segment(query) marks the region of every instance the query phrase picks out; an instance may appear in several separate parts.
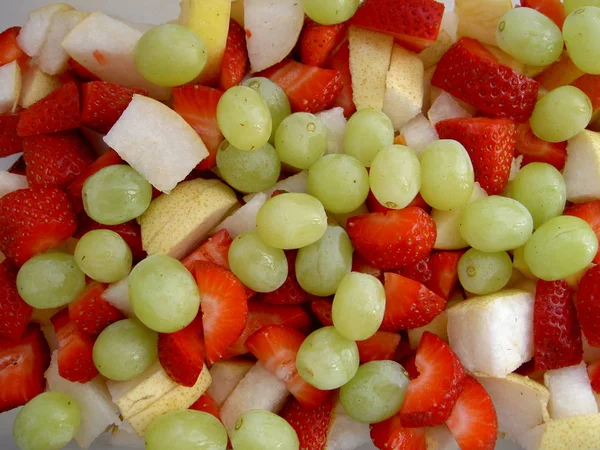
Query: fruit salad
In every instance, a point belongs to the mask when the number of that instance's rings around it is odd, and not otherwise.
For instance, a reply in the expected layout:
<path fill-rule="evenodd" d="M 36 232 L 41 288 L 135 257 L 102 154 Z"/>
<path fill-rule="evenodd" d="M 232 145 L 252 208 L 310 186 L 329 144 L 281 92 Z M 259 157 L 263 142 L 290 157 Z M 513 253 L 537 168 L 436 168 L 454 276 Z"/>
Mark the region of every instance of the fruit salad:
<path fill-rule="evenodd" d="M 501 437 L 526 450 L 599 450 L 600 436 L 600 0 L 524 0 L 516 7 L 508 0 L 457 0 L 454 11 L 436 0 L 181 0 L 180 18 L 154 26 L 131 23 L 98 11 L 81 11 L 61 2 L 32 11 L 25 23 L 0 32 L 0 157 L 23 154 L 9 170 L 0 171 L 0 413 L 19 408 L 13 426 L 14 441 L 20 450 L 59 450 L 73 441 L 84 450 L 103 438 L 116 448 L 159 450 L 493 450 Z"/>

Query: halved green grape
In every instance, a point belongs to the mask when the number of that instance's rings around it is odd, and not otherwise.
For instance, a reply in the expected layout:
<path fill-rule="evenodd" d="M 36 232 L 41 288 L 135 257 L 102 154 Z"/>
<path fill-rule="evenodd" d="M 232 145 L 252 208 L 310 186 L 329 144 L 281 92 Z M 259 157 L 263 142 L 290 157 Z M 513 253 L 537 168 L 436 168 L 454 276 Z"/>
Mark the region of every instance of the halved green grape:
<path fill-rule="evenodd" d="M 124 278 L 130 272 L 132 265 L 132 253 L 128 245 L 120 235 L 110 230 L 99 229 L 91 231 L 82 236 L 75 247 L 74 256 L 75 261 L 81 270 L 92 279 L 105 283 L 110 283 L 118 281 Z"/>
<path fill-rule="evenodd" d="M 226 430 L 220 421 L 209 413 L 192 410 L 179 410 L 170 412 L 156 419 L 148 428 L 144 436 L 146 450 L 226 450 L 228 439 Z"/>
<path fill-rule="evenodd" d="M 594 231 L 587 222 L 577 217 L 571 216 L 559 216 L 550 220 L 537 229 L 525 247 L 525 261 L 531 272 L 537 277 L 547 281 L 551 281 L 565 278 L 586 268 L 593 261 L 598 249 L 598 240 Z"/>
<path fill-rule="evenodd" d="M 141 322 L 131 319 L 126 319 L 111 324 L 100 333 L 93 347 L 93 357 L 94 363 L 100 374 L 111 380 L 124 381 L 132 379 L 146 371 L 156 360 L 158 355 L 157 348 L 158 334 L 144 326 Z"/>
<path fill-rule="evenodd" d="M 534 66 L 543 66 L 551 64 L 559 58 L 563 49 L 563 40 L 561 30 L 553 21 L 543 14 L 532 8 L 523 7 L 511 9 L 503 16 L 498 24 L 496 31 L 496 44 L 504 51 L 521 63 Z"/>
<path fill-rule="evenodd" d="M 512 274 L 512 262 L 509 255 L 505 252 L 484 252 L 474 249 L 470 249 L 460 257 L 458 268 L 458 274 L 461 284 L 466 291 L 476 294 L 481 295 L 489 294 L 501 290 L 508 282 Z"/>
<path fill-rule="evenodd" d="M 461 236 L 473 247 L 479 250 L 487 252 L 494 252 L 512 250 L 525 244 L 531 236 L 533 231 L 533 220 L 527 208 L 515 200 L 498 196 L 492 196 L 472 202 L 465 207 L 461 213 L 459 227 Z"/>
<path fill-rule="evenodd" d="M 392 209 L 401 209 L 407 206 L 417 195 L 421 186 L 421 169 L 418 157 L 414 151 L 405 146 L 399 145 L 393 145 L 381 149 L 374 159 L 369 173 L 370 187 L 377 200 L 383 205 Z"/>
<path fill-rule="evenodd" d="M 548 93 L 538 100 L 529 121 L 533 133 L 538 137 L 549 142 L 561 142 L 570 139 L 586 128 L 592 118 L 592 105 L 590 100 L 584 92 L 573 86 L 562 86 Z"/>
<path fill-rule="evenodd" d="M 289 100 L 287 96 L 281 87 L 267 78 L 259 77 L 252 77 L 241 84 L 251 88 L 259 93 L 269 108 L 272 119 L 272 130 L 269 142 L 274 143 L 275 135 L 276 131 L 283 120 L 291 114 L 291 108 Z"/>
<path fill-rule="evenodd" d="M 394 138 L 394 132 L 392 123 L 388 116 L 379 110 L 368 108 L 354 113 L 347 123 L 343 144 L 345 153 L 356 158 L 366 167 L 370 167 L 375 157 L 380 150 L 393 144 Z M 326 3 L 321 1 L 321 4 Z"/>
<path fill-rule="evenodd" d="M 563 25 L 563 35 L 569 56 L 574 64 L 582 71 L 591 74 L 600 74 L 600 7 L 596 6 L 588 6 L 577 9 L 567 16 Z"/>
<path fill-rule="evenodd" d="M 231 442 L 234 450 L 298 450 L 300 444 L 296 432 L 286 420 L 271 412 L 264 410 L 251 410 L 241 415 L 235 424 L 234 428 L 230 433 Z"/>
<path fill-rule="evenodd" d="M 79 268 L 71 255 L 57 252 L 51 252 L 32 257 L 20 269 L 16 278 L 18 291 L 23 300 L 31 306 L 40 309 L 49 309 L 66 305 L 76 299 L 85 287 L 85 275 Z"/>
<path fill-rule="evenodd" d="M 83 202 L 86 213 L 95 221 L 106 225 L 115 225 L 124 223 L 140 216 L 146 211 L 152 199 L 152 185 L 128 165 L 113 165 L 102 169 L 91 176 L 85 181 L 82 191 Z"/>
<path fill-rule="evenodd" d="M 327 217 L 323 206 L 319 200 L 311 195 L 298 193 L 286 193 L 269 199 L 260 209 L 257 215 L 256 222 L 258 234 L 264 242 L 276 248 L 287 249 L 297 249 L 311 244 L 322 238 L 327 229 Z"/>
<path fill-rule="evenodd" d="M 308 193 L 319 199 L 323 204 L 326 210 L 335 214 L 344 214 L 355 210 L 365 202 L 369 192 L 369 174 L 363 165 L 355 158 L 348 155 L 338 154 L 330 154 L 319 159 L 308 171 Z"/>
<path fill-rule="evenodd" d="M 368 339 L 375 334 L 381 325 L 384 315 L 386 303 L 386 297 L 384 288 L 381 282 L 372 275 L 356 272 L 351 272 L 344 276 L 339 285 L 333 301 L 332 312 L 333 325 L 340 335 L 348 339 L 356 341 Z"/>
<path fill-rule="evenodd" d="M 272 120 L 269 107 L 258 92 L 251 88 L 244 86 L 234 86 L 225 92 L 219 101 L 217 108 L 217 121 L 222 133 L 231 144 L 242 150 L 251 150 L 259 148 L 267 143 L 272 133 Z"/>
<path fill-rule="evenodd" d="M 565 207 L 567 194 L 564 179 L 561 173 L 554 167 L 549 164 L 536 162 L 528 164 L 519 171 L 516 177 L 511 183 L 510 193 L 509 196 L 523 204 L 529 211 L 533 217 L 534 228 L 537 228 L 551 218 L 561 215 Z"/>
<path fill-rule="evenodd" d="M 22 450 L 59 450 L 66 446 L 74 437 L 78 430 L 81 423 L 81 410 L 79 405 L 71 396 L 58 392 L 45 392 L 37 396 L 27 403 L 18 413 L 13 424 L 13 436 L 18 447 Z"/>
<path fill-rule="evenodd" d="M 341 23 L 350 19 L 355 13 L 358 8 L 360 1 L 358 0 L 329 0 L 325 1 L 319 0 L 302 0 L 304 10 L 308 17 L 320 24 L 325 25 L 331 25 Z"/>
<path fill-rule="evenodd" d="M 182 85 L 192 81 L 198 77 L 206 65 L 208 55 L 205 43 L 195 32 L 184 26 L 176 24 L 164 24 L 151 28 L 138 41 L 134 51 L 134 57 L 136 68 L 145 79 L 156 85 L 169 87 Z"/>
<path fill-rule="evenodd" d="M 218 149 L 217 156 L 217 167 L 221 176 L 230 186 L 239 191 L 246 193 L 253 193 L 265 190 L 275 185 L 278 180 L 281 169 L 281 164 L 277 154 L 273 146 L 267 142 L 261 147 L 250 151 L 237 149 L 227 141 L 223 141 Z"/>
<path fill-rule="evenodd" d="M 406 371 L 401 365 L 394 361 L 388 360 L 368 362 L 360 366 L 355 376 L 340 389 L 340 400 L 345 412 L 356 421 L 363 423 L 377 423 L 388 419 L 399 412 L 403 404 L 409 381 Z"/>
<path fill-rule="evenodd" d="M 255 291 L 265 293 L 274 291 L 284 283 L 288 274 L 288 264 L 285 254 L 282 250 L 265 243 L 260 237 L 257 231 L 250 231 L 241 234 L 236 237 L 230 247 L 228 254 L 228 259 L 231 271 L 242 281 L 242 283 Z"/>
<path fill-rule="evenodd" d="M 309 113 L 299 112 L 291 115 L 283 120 L 276 132 L 275 139 L 275 146 L 281 162 L 298 169 L 307 169 L 323 156 L 327 150 L 328 144 L 325 126 L 319 117 Z"/>
<path fill-rule="evenodd" d="M 191 323 L 198 314 L 200 303 L 200 295 L 194 278 L 186 268 L 177 260 L 168 256 L 156 254 L 148 257 L 135 266 L 128 279 L 130 303 L 136 315 L 142 323 L 152 330 L 163 333 L 170 333 L 181 330 Z"/>
<path fill-rule="evenodd" d="M 296 359 L 297 370 L 303 379 L 315 387 L 322 390 L 332 390 L 341 387 L 353 378 L 359 368 L 359 360 L 358 347 L 354 341 L 345 338 L 332 326 L 321 328 L 311 333 L 304 341 L 299 349 Z"/>
<path fill-rule="evenodd" d="M 566 14 L 568 15 L 576 10 L 586 6 L 593 6 L 600 7 L 600 0 L 563 0 L 563 2 Z"/>
<path fill-rule="evenodd" d="M 297 254 L 295 262 L 295 272 L 297 280 L 302 288 L 311 294 L 319 296 L 329 296 L 335 293 L 343 277 L 351 271 L 353 248 L 349 236 L 343 228 L 338 226 L 328 226 L 325 235 L 316 242 L 300 249 Z"/>

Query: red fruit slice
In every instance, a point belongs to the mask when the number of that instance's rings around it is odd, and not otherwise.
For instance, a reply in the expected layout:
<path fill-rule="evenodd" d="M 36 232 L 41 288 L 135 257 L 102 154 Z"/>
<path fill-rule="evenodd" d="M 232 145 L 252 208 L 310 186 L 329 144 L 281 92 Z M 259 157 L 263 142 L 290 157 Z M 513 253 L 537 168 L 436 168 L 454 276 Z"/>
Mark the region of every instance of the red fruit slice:
<path fill-rule="evenodd" d="M 566 163 L 567 151 L 566 152 L 567 142 L 550 143 L 539 138 L 532 131 L 529 123 L 517 124 L 516 133 L 516 151 L 523 155 L 523 166 L 533 162 L 538 162 L 547 163 L 553 166 L 559 171 L 563 169 Z"/>
<path fill-rule="evenodd" d="M 69 318 L 76 323 L 80 330 L 92 335 L 98 335 L 109 325 L 125 318 L 124 314 L 108 302 L 102 298 L 102 294 L 109 285 L 92 281 L 86 288 L 79 297 L 68 306 Z"/>
<path fill-rule="evenodd" d="M 566 16 L 566 12 L 563 3 L 559 0 L 521 0 L 521 6 L 531 8 L 536 10 L 543 14 L 552 20 L 561 30 Z"/>
<path fill-rule="evenodd" d="M 379 360 L 393 360 L 395 354 L 401 340 L 401 335 L 397 333 L 382 331 L 377 331 L 373 336 L 365 340 L 360 341 L 356 341 L 359 353 L 360 361 L 362 363 Z"/>
<path fill-rule="evenodd" d="M 20 118 L 19 114 L 9 114 L 5 115 L 0 115 L 0 157 L 3 157 L 22 152 L 23 150 L 23 142 L 21 137 L 17 133 L 17 128 Z"/>
<path fill-rule="evenodd" d="M 229 28 L 225 50 L 221 64 L 221 69 L 219 83 L 219 88 L 225 91 L 230 88 L 241 83 L 246 73 L 248 66 L 248 53 L 246 45 L 246 35 L 243 27 L 233 20 L 230 20 Z"/>
<path fill-rule="evenodd" d="M 594 347 L 600 347 L 600 266 L 595 266 L 586 272 L 580 281 L 578 287 L 576 307 L 581 328 L 590 345 Z"/>
<path fill-rule="evenodd" d="M 297 433 L 301 449 L 306 450 L 324 450 L 326 446 L 328 433 L 330 427 L 333 402 L 331 397 L 321 405 L 315 408 L 310 408 L 303 406 L 295 397 L 290 397 L 280 412 L 280 416 L 288 422 Z"/>
<path fill-rule="evenodd" d="M 350 70 L 349 59 L 350 55 L 348 42 L 346 40 L 327 62 L 324 66 L 329 69 L 336 70 L 340 73 L 343 84 L 343 87 L 334 99 L 331 107 L 343 107 L 345 117 L 348 118 L 356 111 L 356 107 L 353 101 L 352 79 Z"/>
<path fill-rule="evenodd" d="M 310 303 L 310 308 L 312 312 L 322 326 L 333 326 L 332 315 L 332 300 L 329 298 L 313 297 Z"/>
<path fill-rule="evenodd" d="M 333 25 L 321 25 L 307 18 L 298 41 L 300 61 L 305 64 L 314 66 L 323 67 L 325 63 L 336 49 L 345 39 L 348 26 L 347 22 Z"/>
<path fill-rule="evenodd" d="M 596 361 L 596 362 L 589 364 L 587 368 L 589 377 L 591 382 L 591 386 L 596 393 L 600 393 L 600 360 Z"/>
<path fill-rule="evenodd" d="M 463 253 L 457 252 L 444 251 L 442 252 L 433 253 L 430 259 L 429 264 L 432 273 L 431 278 L 426 284 L 429 289 L 446 300 L 448 300 L 458 282 L 458 262 Z"/>
<path fill-rule="evenodd" d="M 396 415 L 391 418 L 379 423 L 370 425 L 370 432 L 373 443 L 378 449 L 385 450 L 427 450 L 426 433 L 424 428 L 406 428 L 402 426 L 399 415 Z"/>
<path fill-rule="evenodd" d="M 68 62 L 69 69 L 80 79 L 86 81 L 98 81 L 101 79 L 95 75 L 74 59 L 70 58 Z"/>
<path fill-rule="evenodd" d="M 12 268 L 7 261 L 0 264 L 0 338 L 6 338 L 14 340 L 18 340 L 24 333 L 30 321 L 33 308 L 26 303 L 19 295 L 16 282 L 17 271 Z"/>
<path fill-rule="evenodd" d="M 0 67 L 14 61 L 18 61 L 22 69 L 28 68 L 29 57 L 20 47 L 17 42 L 17 38 L 21 30 L 21 27 L 11 27 L 0 33 Z"/>
<path fill-rule="evenodd" d="M 600 240 L 600 200 L 598 200 L 589 202 L 569 205 L 563 212 L 564 215 L 569 215 L 578 217 L 586 221 L 592 228 L 596 234 L 596 235 Z M 596 265 L 600 263 L 600 250 L 596 255 L 593 261 Z"/>
<path fill-rule="evenodd" d="M 218 232 L 209 238 L 195 250 L 184 258 L 181 262 L 190 272 L 195 273 L 195 264 L 200 261 L 209 262 L 229 270 L 228 255 L 229 247 L 231 246 L 232 240 L 227 230 L 223 229 Z"/>
<path fill-rule="evenodd" d="M 371 266 L 355 252 L 353 255 L 352 267 L 352 271 L 357 272 L 363 273 L 374 276 L 382 281 L 383 277 L 382 271 Z"/>
<path fill-rule="evenodd" d="M 189 409 L 207 413 L 212 415 L 220 420 L 220 409 L 217 403 L 211 395 L 206 391 L 195 403 L 191 405 Z"/>

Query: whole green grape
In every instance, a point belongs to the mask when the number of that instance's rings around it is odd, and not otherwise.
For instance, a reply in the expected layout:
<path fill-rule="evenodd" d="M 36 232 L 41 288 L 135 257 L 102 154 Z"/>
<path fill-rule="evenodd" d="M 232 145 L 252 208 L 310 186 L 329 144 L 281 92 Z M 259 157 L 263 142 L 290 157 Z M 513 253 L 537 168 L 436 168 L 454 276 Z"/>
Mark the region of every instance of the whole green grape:
<path fill-rule="evenodd" d="M 327 150 L 328 144 L 326 130 L 325 126 L 321 120 L 313 114 L 303 112 L 299 112 L 286 117 L 280 124 L 275 136 L 275 146 L 278 156 L 282 162 L 296 169 L 307 169 L 323 156 Z"/>
<path fill-rule="evenodd" d="M 567 16 L 563 25 L 563 35 L 569 56 L 574 64 L 581 70 L 586 73 L 600 75 L 600 5 L 597 6 L 588 6 L 576 9 Z"/>
<path fill-rule="evenodd" d="M 82 271 L 91 278 L 99 282 L 110 283 L 118 281 L 127 276 L 132 266 L 132 253 L 129 247 L 123 238 L 118 234 L 113 231 L 101 229 L 91 231 L 82 236 L 75 247 L 74 258 L 77 264 Z"/>
<path fill-rule="evenodd" d="M 308 17 L 314 21 L 322 25 L 331 25 L 341 23 L 350 19 L 355 13 L 359 5 L 359 0 L 330 0 L 326 1 L 312 0 L 302 0 L 304 10 Z"/>
<path fill-rule="evenodd" d="M 272 119 L 272 130 L 269 142 L 274 143 L 276 130 L 284 119 L 291 114 L 291 107 L 288 97 L 280 86 L 268 79 L 263 77 L 253 77 L 243 82 L 242 85 L 253 89 L 259 93 L 269 108 Z"/>
<path fill-rule="evenodd" d="M 394 132 L 392 123 L 388 116 L 379 110 L 368 108 L 357 111 L 352 115 L 347 124 L 343 144 L 345 153 L 356 158 L 366 167 L 370 167 L 373 160 L 379 151 L 384 148 L 392 145 L 394 140 Z"/>
<path fill-rule="evenodd" d="M 563 0 L 563 2 L 566 14 L 569 15 L 576 10 L 586 6 L 593 6 L 600 7 L 600 0 Z"/>
<path fill-rule="evenodd" d="M 231 442 L 234 450 L 299 450 L 299 440 L 296 432 L 286 420 L 271 412 L 264 410 L 251 410 L 246 412 L 239 417 L 230 433 Z"/>
<path fill-rule="evenodd" d="M 505 252 L 494 252 L 492 253 L 484 252 L 474 249 L 470 249 L 460 257 L 458 268 L 458 274 L 460 282 L 464 289 L 469 292 L 480 295 L 484 295 L 496 292 L 505 287 L 512 275 L 512 262 L 509 255 Z"/>

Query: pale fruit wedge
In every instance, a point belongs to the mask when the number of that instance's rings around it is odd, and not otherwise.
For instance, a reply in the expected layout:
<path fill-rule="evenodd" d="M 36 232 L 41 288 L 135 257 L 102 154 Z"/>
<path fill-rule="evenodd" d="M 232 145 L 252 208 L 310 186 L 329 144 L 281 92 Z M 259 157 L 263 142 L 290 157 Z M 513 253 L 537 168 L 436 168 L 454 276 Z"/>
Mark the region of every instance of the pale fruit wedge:
<path fill-rule="evenodd" d="M 598 413 L 598 406 L 597 406 L 585 363 L 580 364 L 559 369 L 547 371 L 544 375 L 544 382 L 548 388 L 550 393 L 549 411 L 550 415 L 553 419 L 562 419 L 575 416 L 593 414 Z"/>
<path fill-rule="evenodd" d="M 17 190 L 24 189 L 28 188 L 28 184 L 27 180 L 25 176 L 11 173 L 7 171 L 0 171 L 0 198 L 7 194 Z"/>
<path fill-rule="evenodd" d="M 466 369 L 472 373 L 486 376 L 505 377 L 533 356 L 533 312 L 534 296 L 529 292 L 517 290 L 505 290 L 487 296 L 475 297 L 459 303 L 448 310 L 448 334 L 450 346 L 458 356 Z"/>
<path fill-rule="evenodd" d="M 0 114 L 15 112 L 20 96 L 22 84 L 21 70 L 17 60 L 0 67 Z"/>
<path fill-rule="evenodd" d="M 118 449 L 130 449 L 145 450 L 145 441 L 139 437 L 129 422 L 124 421 L 121 425 L 113 428 L 113 429 L 108 440 L 109 445 Z"/>
<path fill-rule="evenodd" d="M 251 361 L 240 359 L 229 359 L 231 360 L 219 361 L 211 366 L 210 371 L 213 381 L 208 389 L 208 393 L 212 396 L 219 406 L 221 406 L 248 372 L 255 364 Z"/>
<path fill-rule="evenodd" d="M 133 99 L 122 115 L 104 139 L 107 145 L 114 149 L 117 153 L 155 187 L 162 192 L 168 193 L 194 169 L 201 160 L 208 156 L 208 150 L 197 133 L 181 116 L 167 106 L 151 98 L 139 95 L 134 95 Z"/>
<path fill-rule="evenodd" d="M 228 215 L 238 205 L 236 195 L 228 186 L 218 180 L 197 179 L 179 184 L 169 195 L 164 194 L 153 201 L 148 209 L 142 216 L 140 221 L 143 247 L 150 254 L 166 254 L 174 258 L 179 259 L 190 253 L 204 240 L 208 237 L 210 231 Z"/>
<path fill-rule="evenodd" d="M 426 442 L 427 450 L 460 450 L 458 444 L 455 439 L 446 425 L 441 425 L 434 427 L 427 427 Z"/>
<path fill-rule="evenodd" d="M 436 125 L 438 122 L 449 119 L 473 117 L 473 116 L 459 104 L 454 97 L 446 92 L 442 92 L 442 94 L 436 98 L 428 111 L 427 115 L 432 125 Z"/>
<path fill-rule="evenodd" d="M 226 229 L 232 238 L 236 237 L 240 234 L 247 231 L 251 231 L 256 229 L 256 218 L 259 210 L 269 198 L 266 193 L 257 193 L 251 200 L 236 211 L 215 228 L 215 232 Z"/>
<path fill-rule="evenodd" d="M 418 114 L 418 115 L 401 128 L 400 132 L 404 137 L 407 146 L 413 150 L 419 155 L 423 152 L 427 145 L 439 139 L 439 137 L 435 129 L 423 114 Z"/>
<path fill-rule="evenodd" d="M 245 23 L 244 17 L 245 13 L 245 4 L 244 0 L 231 0 L 231 18 L 243 27 L 244 27 Z"/>
<path fill-rule="evenodd" d="M 27 108 L 41 99 L 45 97 L 58 88 L 61 84 L 57 77 L 46 74 L 39 67 L 35 66 L 25 71 L 22 75 L 22 83 L 19 104 L 22 108 Z"/>
<path fill-rule="evenodd" d="M 111 284 L 110 284 L 106 290 L 102 293 L 102 298 L 111 304 L 129 317 L 135 317 L 132 307 L 129 300 L 128 276 L 122 280 Z"/>
<path fill-rule="evenodd" d="M 304 23 L 304 11 L 301 0 L 244 0 L 244 19 L 247 38 L 247 46 L 252 72 L 258 72 L 272 66 L 281 61 L 294 49 Z"/>
<path fill-rule="evenodd" d="M 458 35 L 463 36 L 467 36 L 478 40 L 486 44 L 492 45 L 496 45 L 495 36 L 497 25 L 504 14 L 512 9 L 513 5 L 511 0 L 456 0 L 455 5 L 455 11 L 458 17 Z"/>
<path fill-rule="evenodd" d="M 526 450 L 598 450 L 600 441 L 600 414 L 573 417 L 559 420 L 552 420 L 544 424 L 538 426 L 528 431 L 519 438 L 518 443 Z"/>
<path fill-rule="evenodd" d="M 438 35 L 436 42 L 418 54 L 418 56 L 423 63 L 424 69 L 427 69 L 437 64 L 441 58 L 451 46 L 455 43 L 455 39 L 446 32 L 445 30 L 441 29 Z"/>
<path fill-rule="evenodd" d="M 71 6 L 64 3 L 57 3 L 34 10 L 30 13 L 26 22 L 23 26 L 17 38 L 17 42 L 19 46 L 24 52 L 33 57 L 38 55 L 47 37 L 54 14 L 75 9 Z"/>
<path fill-rule="evenodd" d="M 88 13 L 72 10 L 57 13 L 53 15 L 51 21 L 47 37 L 39 53 L 38 59 L 38 63 L 41 69 L 46 73 L 52 75 L 60 74 L 66 70 L 69 56 L 62 46 L 62 42 L 72 29 L 87 17 Z"/>
<path fill-rule="evenodd" d="M 588 130 L 584 130 L 568 142 L 567 150 L 568 156 L 563 174 L 567 188 L 567 199 L 575 203 L 584 202 L 600 199 L 600 133 Z"/>
<path fill-rule="evenodd" d="M 325 446 L 325 450 L 353 450 L 371 442 L 369 425 L 357 422 L 346 414 L 340 400 L 335 398 L 327 439 Z"/>
<path fill-rule="evenodd" d="M 335 154 L 344 152 L 343 145 L 343 139 L 347 124 L 347 121 L 344 115 L 344 110 L 340 107 L 336 107 L 316 114 L 321 120 L 325 126 L 328 142 L 328 146 L 326 154 Z"/>

